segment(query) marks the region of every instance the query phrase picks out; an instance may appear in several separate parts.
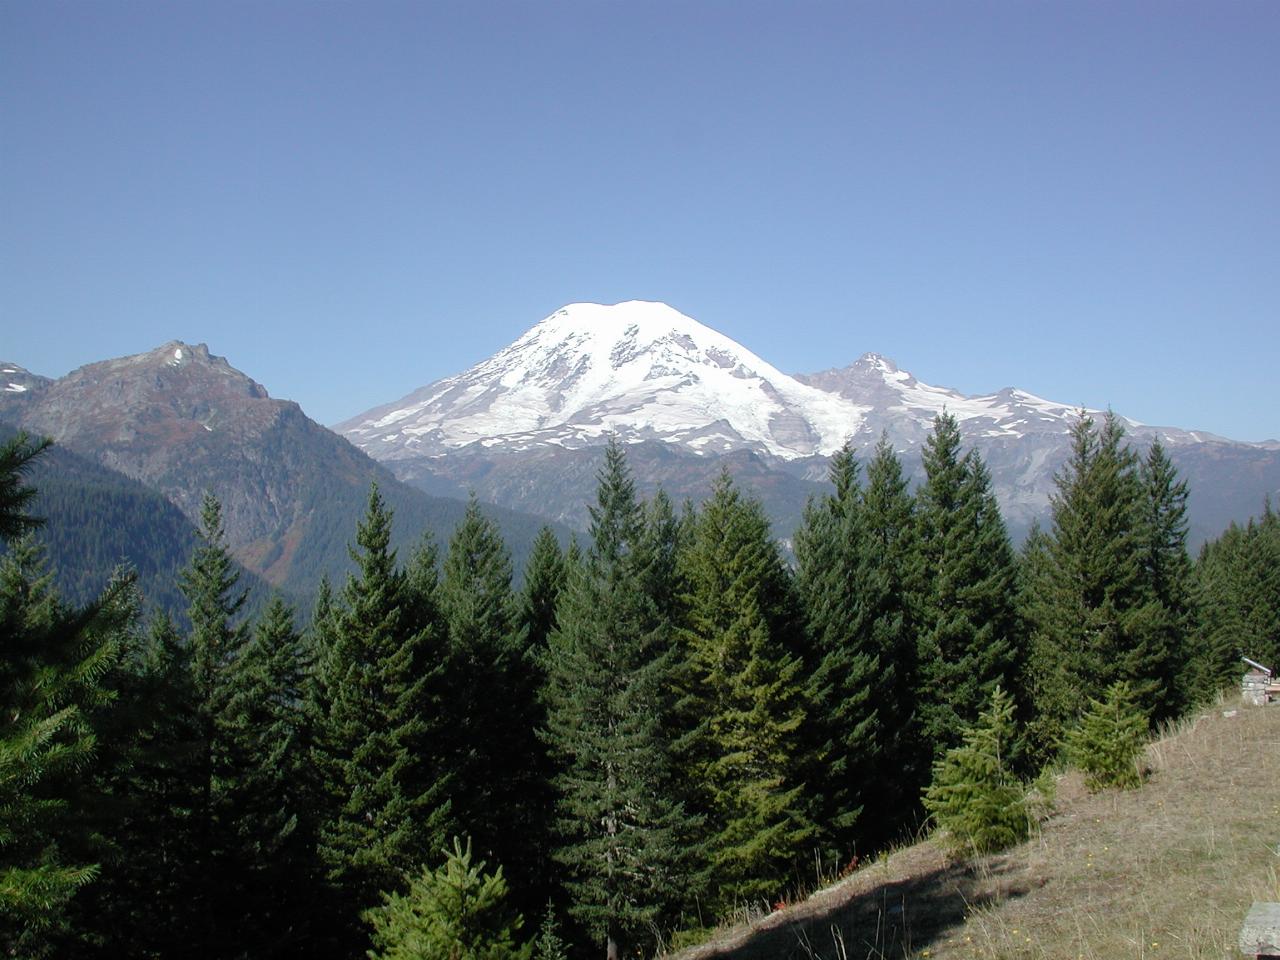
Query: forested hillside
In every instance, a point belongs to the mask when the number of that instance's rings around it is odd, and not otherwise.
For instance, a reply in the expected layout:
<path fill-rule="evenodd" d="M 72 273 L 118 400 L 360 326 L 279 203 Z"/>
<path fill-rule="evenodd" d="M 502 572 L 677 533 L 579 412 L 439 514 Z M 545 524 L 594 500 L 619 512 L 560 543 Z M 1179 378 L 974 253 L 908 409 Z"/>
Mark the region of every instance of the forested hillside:
<path fill-rule="evenodd" d="M 0 614 L 6 639 L 0 688 L 0 950 L 26 957 L 539 957 L 651 955 L 747 908 L 761 910 L 929 825 L 958 857 L 1018 842 L 1048 802 L 1041 772 L 1066 757 L 1101 784 L 1123 780 L 1146 733 L 1239 679 L 1241 653 L 1274 666 L 1280 655 L 1280 520 L 1268 504 L 1247 528 L 1232 527 L 1193 559 L 1186 550 L 1186 487 L 1159 445 L 1133 450 L 1115 418 L 1075 423 L 1071 458 L 1058 477 L 1051 522 L 1014 551 L 980 456 L 964 449 L 955 420 L 940 415 L 925 447 L 925 481 L 912 491 L 888 441 L 863 463 L 847 450 L 832 460 L 831 492 L 810 500 L 789 563 L 758 500 L 725 470 L 703 504 L 639 498 L 621 445 L 609 445 L 583 541 L 565 546 L 547 529 L 536 538 L 517 590 L 515 565 L 496 524 L 473 499 L 445 543 L 410 529 L 375 484 L 348 541 L 354 570 L 343 582 L 316 581 L 314 609 L 297 612 L 281 597 L 252 615 L 227 545 L 221 504 L 206 495 L 198 534 L 174 582 L 183 618 L 142 617 L 133 580 L 114 580 L 89 600 L 62 598 L 44 571 L 35 485 L 56 488 L 59 462 L 20 436 L 0 450 Z"/>

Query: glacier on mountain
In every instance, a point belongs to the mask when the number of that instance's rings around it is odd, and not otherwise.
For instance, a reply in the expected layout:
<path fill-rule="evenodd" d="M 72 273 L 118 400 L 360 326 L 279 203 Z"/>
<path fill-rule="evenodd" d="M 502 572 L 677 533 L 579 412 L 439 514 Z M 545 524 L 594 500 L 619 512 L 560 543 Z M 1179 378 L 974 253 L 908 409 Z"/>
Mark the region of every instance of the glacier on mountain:
<path fill-rule="evenodd" d="M 474 443 L 522 450 L 541 445 L 576 447 L 597 444 L 610 432 L 625 441 L 657 439 L 704 453 L 751 449 L 785 459 L 831 454 L 849 440 L 885 429 L 876 413 L 908 418 L 923 433 L 943 408 L 986 435 L 1017 435 L 1033 417 L 1063 430 L 1071 409 L 1016 390 L 976 398 L 921 382 L 879 355 L 867 354 L 850 368 L 804 377 L 787 375 L 736 342 L 663 303 L 632 301 L 611 305 L 575 303 L 554 312 L 498 353 L 468 369 L 338 425 L 337 429 L 380 460 L 429 456 Z"/>

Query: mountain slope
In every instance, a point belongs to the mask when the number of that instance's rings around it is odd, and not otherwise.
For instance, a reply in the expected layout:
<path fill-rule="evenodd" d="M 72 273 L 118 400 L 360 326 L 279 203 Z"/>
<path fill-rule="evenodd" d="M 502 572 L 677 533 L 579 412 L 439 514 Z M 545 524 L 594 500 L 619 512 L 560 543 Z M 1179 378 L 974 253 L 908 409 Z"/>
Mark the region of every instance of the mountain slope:
<path fill-rule="evenodd" d="M 520 450 L 547 444 L 575 448 L 600 443 L 610 431 L 627 441 L 660 440 L 704 453 L 751 448 L 784 458 L 834 452 L 857 425 L 863 412 L 857 404 L 793 379 L 726 337 L 662 303 L 630 302 L 611 306 L 572 304 L 549 316 L 508 347 L 472 368 L 338 425 L 336 429 L 381 460 L 396 460 L 439 453 L 474 442 Z"/>
<path fill-rule="evenodd" d="M 610 432 L 632 445 L 645 462 L 649 483 L 698 497 L 710 486 L 692 478 L 718 473 L 717 459 L 728 454 L 749 465 L 748 485 L 758 483 L 779 534 L 789 535 L 807 497 L 825 481 L 829 454 L 847 441 L 864 458 L 883 434 L 918 477 L 920 450 L 936 416 L 946 410 L 958 419 L 963 439 L 986 459 L 1010 530 L 1018 537 L 1047 515 L 1055 473 L 1068 457 L 1070 428 L 1080 410 L 1012 387 L 976 397 L 926 383 L 871 352 L 847 367 L 789 377 L 728 338 L 661 303 L 629 302 L 615 305 L 572 304 L 545 318 L 505 349 L 467 370 L 346 421 L 335 428 L 407 481 L 436 492 L 476 489 L 485 499 L 583 525 L 583 503 L 591 496 L 594 475 L 582 466 Z M 1140 451 L 1158 436 L 1192 486 L 1190 511 L 1193 543 L 1215 535 L 1232 519 L 1242 520 L 1259 511 L 1266 495 L 1280 492 L 1280 444 L 1243 444 L 1209 434 L 1123 421 Z M 671 455 L 658 455 L 650 443 L 666 446 Z"/>
<path fill-rule="evenodd" d="M 178 507 L 195 524 L 206 489 L 221 500 L 229 543 L 239 559 L 250 569 L 297 595 L 309 594 L 322 572 L 338 577 L 348 568 L 347 543 L 353 539 L 357 519 L 363 514 L 370 484 L 376 481 L 396 515 L 396 543 L 406 549 L 426 530 L 443 543 L 463 514 L 462 502 L 431 497 L 402 483 L 346 441 L 307 418 L 295 402 L 271 399 L 265 388 L 201 346 L 174 342 L 144 354 L 87 365 L 58 380 L 35 383 L 25 392 L 0 395 L 0 419 L 35 434 L 49 435 L 70 451 L 141 482 Z M 519 561 L 537 531 L 538 521 L 496 508 L 492 510 Z"/>
<path fill-rule="evenodd" d="M 1280 900 L 1274 838 L 1277 807 L 1273 794 L 1256 787 L 1280 778 L 1280 706 L 1242 707 L 1235 694 L 1229 702 L 1189 720 L 1147 749 L 1151 779 L 1137 790 L 1087 794 L 1078 771 L 1059 778 L 1057 808 L 1036 837 L 1008 851 L 972 862 L 956 861 L 933 838 L 896 850 L 803 900 L 743 925 L 717 931 L 712 941 L 671 955 L 674 960 L 811 960 L 816 957 L 878 957 L 966 960 L 977 957 L 1058 960 L 1129 958 L 1219 958 L 1240 956 L 1236 940 L 1251 902 Z"/>
<path fill-rule="evenodd" d="M 177 585 L 177 574 L 186 564 L 197 541 L 196 529 L 175 506 L 140 483 L 55 445 L 36 460 L 25 480 L 38 491 L 29 512 L 45 520 L 35 536 L 45 546 L 60 594 L 71 603 L 84 604 L 101 593 L 113 571 L 122 564 L 133 569 L 145 604 L 158 606 L 176 615 L 186 607 Z M 17 431 L 0 423 L 0 444 L 9 440 Z"/>

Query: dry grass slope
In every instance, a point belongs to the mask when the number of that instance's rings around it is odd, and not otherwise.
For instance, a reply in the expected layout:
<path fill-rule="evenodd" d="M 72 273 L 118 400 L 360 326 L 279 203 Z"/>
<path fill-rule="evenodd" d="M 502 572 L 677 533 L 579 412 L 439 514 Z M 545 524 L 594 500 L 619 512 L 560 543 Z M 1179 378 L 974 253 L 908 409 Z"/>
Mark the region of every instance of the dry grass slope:
<path fill-rule="evenodd" d="M 950 960 L 1220 960 L 1237 957 L 1236 936 L 1253 900 L 1280 900 L 1280 705 L 1258 708 L 1229 702 L 1183 723 L 1148 748 L 1149 781 L 1139 790 L 1089 795 L 1075 772 L 1060 779 L 1057 810 L 1037 837 L 1008 852 L 968 864 L 950 862 L 930 840 L 903 849 L 794 906 L 750 924 L 723 931 L 713 942 L 679 953 L 679 960 L 756 960 L 790 958 L 845 960 L 919 958 Z"/>

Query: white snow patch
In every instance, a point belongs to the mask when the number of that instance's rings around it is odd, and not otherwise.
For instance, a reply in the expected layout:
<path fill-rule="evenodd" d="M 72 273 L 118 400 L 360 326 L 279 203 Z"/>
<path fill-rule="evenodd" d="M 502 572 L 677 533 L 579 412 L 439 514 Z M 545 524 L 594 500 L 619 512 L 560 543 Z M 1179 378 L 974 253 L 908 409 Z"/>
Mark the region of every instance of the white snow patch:
<path fill-rule="evenodd" d="M 209 432 L 213 432 L 213 428 L 210 426 L 206 424 L 202 424 L 205 430 Z"/>
<path fill-rule="evenodd" d="M 27 387 L 20 384 L 10 382 L 6 388 L 6 392 L 27 392 Z"/>
<path fill-rule="evenodd" d="M 743 442 L 786 458 L 833 452 L 863 424 L 867 407 L 795 380 L 728 338 L 662 303 L 628 302 L 615 305 L 573 304 L 547 317 L 504 350 L 459 375 L 434 383 L 376 419 L 359 424 L 352 432 L 368 443 L 386 431 L 408 436 L 432 433 L 445 448 L 498 438 L 507 443 L 529 432 L 572 431 L 586 441 L 614 428 L 627 440 L 639 431 L 648 435 L 680 433 L 724 419 Z M 775 436 L 772 422 L 798 416 L 808 423 L 810 439 Z"/>
<path fill-rule="evenodd" d="M 16 368 L 3 368 L 0 373 L 10 374 L 18 372 Z"/>
<path fill-rule="evenodd" d="M 183 359 L 183 352 L 181 348 L 177 348 L 174 350 L 173 357 L 174 359 L 180 361 Z"/>
<path fill-rule="evenodd" d="M 859 363 L 876 381 L 873 394 L 848 396 L 809 385 L 783 373 L 731 339 L 662 303 L 634 301 L 610 305 L 575 303 L 551 314 L 502 350 L 459 374 L 423 387 L 373 417 L 356 421 L 345 433 L 366 450 L 378 441 L 378 455 L 387 457 L 390 446 L 436 453 L 481 441 L 485 446 L 556 443 L 572 447 L 594 442 L 612 430 L 626 443 L 658 438 L 696 450 L 750 448 L 788 459 L 830 453 L 872 426 L 869 418 L 886 411 L 927 428 L 937 414 L 947 410 L 974 436 L 1020 436 L 1040 420 L 1064 426 L 1075 410 L 1017 389 L 976 397 L 921 382 L 879 354 L 866 354 Z"/>

